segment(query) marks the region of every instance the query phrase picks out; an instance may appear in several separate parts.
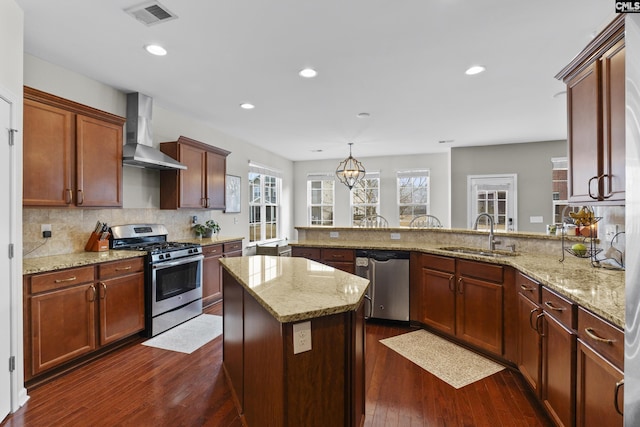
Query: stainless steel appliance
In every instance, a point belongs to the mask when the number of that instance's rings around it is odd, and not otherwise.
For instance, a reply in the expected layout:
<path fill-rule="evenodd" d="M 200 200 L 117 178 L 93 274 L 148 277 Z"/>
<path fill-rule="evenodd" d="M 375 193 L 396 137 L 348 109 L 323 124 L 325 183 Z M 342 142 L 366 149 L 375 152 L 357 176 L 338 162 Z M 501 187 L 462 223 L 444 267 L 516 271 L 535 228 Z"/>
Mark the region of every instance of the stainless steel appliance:
<path fill-rule="evenodd" d="M 356 275 L 369 279 L 370 285 L 367 294 L 370 298 L 372 307 L 369 318 L 409 322 L 409 252 L 401 251 L 373 250 L 357 250 L 356 255 Z"/>
<path fill-rule="evenodd" d="M 145 302 L 146 332 L 148 336 L 154 336 L 202 313 L 202 262 L 203 258 L 201 245 L 190 243 L 167 242 L 167 228 L 161 224 L 131 224 L 129 225 L 111 226 L 110 249 L 137 250 L 146 252 L 145 288 Z"/>

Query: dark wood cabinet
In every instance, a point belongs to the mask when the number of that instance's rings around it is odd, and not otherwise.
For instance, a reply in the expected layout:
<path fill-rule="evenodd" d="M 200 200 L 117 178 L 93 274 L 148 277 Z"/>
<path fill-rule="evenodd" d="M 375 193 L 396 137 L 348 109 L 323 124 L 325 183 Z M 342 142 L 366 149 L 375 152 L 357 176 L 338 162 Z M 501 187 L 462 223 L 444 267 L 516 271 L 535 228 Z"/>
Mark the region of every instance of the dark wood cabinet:
<path fill-rule="evenodd" d="M 543 405 L 557 426 L 573 426 L 575 422 L 576 350 L 576 340 L 575 327 L 577 306 L 563 297 L 543 286 L 542 295 L 543 319 L 542 324 L 542 356 L 541 397 Z"/>
<path fill-rule="evenodd" d="M 534 392 L 539 399 L 540 397 L 541 363 L 541 331 L 537 330 L 541 327 L 540 317 L 542 310 L 540 306 L 541 288 L 540 284 L 534 281 L 525 275 L 518 273 L 517 277 L 518 299 L 518 317 L 517 321 L 518 335 L 518 347 L 516 364 L 528 385 Z"/>
<path fill-rule="evenodd" d="M 99 329 L 99 345 L 106 345 L 144 330 L 145 326 L 144 273 L 144 263 L 142 258 L 118 261 L 98 265 Z"/>
<path fill-rule="evenodd" d="M 625 68 L 624 15 L 620 15 L 555 77 L 565 82 L 567 86 L 568 126 L 568 196 L 570 202 L 614 202 L 618 204 L 625 201 Z"/>
<path fill-rule="evenodd" d="M 576 425 L 580 427 L 597 426 L 623 426 L 623 415 L 624 375 L 622 370 L 624 361 L 624 332 L 615 326 L 579 307 L 578 314 L 577 371 L 576 415 Z"/>
<path fill-rule="evenodd" d="M 166 154 L 187 166 L 187 170 L 161 170 L 160 175 L 161 187 L 160 198 L 160 209 L 217 209 L 221 210 L 225 208 L 226 158 L 230 152 L 180 135 L 178 141 L 164 142 L 160 144 L 160 150 Z"/>
<path fill-rule="evenodd" d="M 462 260 L 423 253 L 421 257 L 421 274 L 418 282 L 420 303 L 416 306 L 417 318 L 419 322 L 497 355 L 503 356 L 503 266 L 473 261 Z"/>
<path fill-rule="evenodd" d="M 232 241 L 218 244 L 203 245 L 203 253 L 204 257 L 203 264 L 203 305 L 205 307 L 220 301 L 222 298 L 222 276 L 220 262 L 220 258 L 225 257 L 229 257 L 242 256 L 242 241 Z"/>
<path fill-rule="evenodd" d="M 24 277 L 24 316 L 25 380 L 29 381 L 64 365 L 71 366 L 82 358 L 144 330 L 144 264 L 142 257 L 90 266 L 74 268 L 33 275 Z"/>
<path fill-rule="evenodd" d="M 355 274 L 355 250 L 351 249 L 335 248 L 315 248 L 294 246 L 292 249 L 292 256 L 297 257 L 302 257 L 316 261 L 330 266 L 337 269 L 353 274 Z"/>
<path fill-rule="evenodd" d="M 124 118 L 61 98 L 29 87 L 24 87 L 24 119 L 23 206 L 60 207 L 122 207 L 122 154 Z"/>

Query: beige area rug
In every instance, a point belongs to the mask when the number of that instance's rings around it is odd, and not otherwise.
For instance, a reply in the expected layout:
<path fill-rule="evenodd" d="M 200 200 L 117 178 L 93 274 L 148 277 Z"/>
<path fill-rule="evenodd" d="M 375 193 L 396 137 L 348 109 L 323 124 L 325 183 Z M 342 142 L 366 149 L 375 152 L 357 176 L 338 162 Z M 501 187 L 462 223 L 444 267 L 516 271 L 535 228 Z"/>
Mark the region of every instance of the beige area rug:
<path fill-rule="evenodd" d="M 424 330 L 418 330 L 382 340 L 380 342 L 457 389 L 465 386 L 502 370 L 503 366 Z"/>
<path fill-rule="evenodd" d="M 179 352 L 190 354 L 205 344 L 222 334 L 222 317 L 216 315 L 202 314 L 158 335 L 142 343 L 144 345 Z"/>

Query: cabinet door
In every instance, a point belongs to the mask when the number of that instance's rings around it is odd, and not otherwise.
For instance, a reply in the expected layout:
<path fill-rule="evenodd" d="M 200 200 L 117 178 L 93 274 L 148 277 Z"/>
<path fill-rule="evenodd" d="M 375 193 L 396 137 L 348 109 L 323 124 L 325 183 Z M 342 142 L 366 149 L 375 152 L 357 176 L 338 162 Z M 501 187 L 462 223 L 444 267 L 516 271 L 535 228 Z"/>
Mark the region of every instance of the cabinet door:
<path fill-rule="evenodd" d="M 576 344 L 575 334 L 545 312 L 544 314 L 542 348 L 542 369 L 541 392 L 543 404 L 557 426 L 568 427 L 573 425 L 575 418 L 575 366 Z"/>
<path fill-rule="evenodd" d="M 37 102 L 25 99 L 23 117 L 24 142 L 23 167 L 23 206 L 68 206 L 75 201 L 72 178 L 73 168 L 72 164 L 73 150 L 74 115 L 68 111 Z"/>
<path fill-rule="evenodd" d="M 623 397 L 624 392 L 620 385 L 624 375 L 621 371 L 583 342 L 578 339 L 577 350 L 577 395 L 576 414 L 577 426 L 582 427 L 592 426 L 596 427 L 605 426 L 610 427 L 623 426 L 623 416 L 620 412 L 624 406 Z"/>
<path fill-rule="evenodd" d="M 592 201 L 598 199 L 598 178 L 601 167 L 600 161 L 602 157 L 601 146 L 601 138 L 602 120 L 600 90 L 600 61 L 595 61 L 590 66 L 567 82 L 568 128 L 568 160 L 569 164 L 568 177 L 568 193 L 569 201 L 575 202 Z"/>
<path fill-rule="evenodd" d="M 105 345 L 144 330 L 145 326 L 144 311 L 144 273 L 138 273 L 98 282 L 100 309 L 100 345 Z"/>
<path fill-rule="evenodd" d="M 421 282 L 422 282 L 420 312 L 421 322 L 434 328 L 451 335 L 455 335 L 455 296 L 455 275 L 451 273 L 423 268 Z"/>
<path fill-rule="evenodd" d="M 220 258 L 223 256 L 222 244 L 218 245 L 210 245 L 203 247 L 203 254 L 205 257 L 203 261 L 203 306 L 207 306 L 216 302 L 222 299 L 221 276 Z"/>
<path fill-rule="evenodd" d="M 602 79 L 603 101 L 604 108 L 603 113 L 603 161 L 602 198 L 611 201 L 625 200 L 625 85 L 625 54 L 624 41 L 620 41 L 602 56 Z"/>
<path fill-rule="evenodd" d="M 180 202 L 178 207 L 183 208 L 201 208 L 206 207 L 205 200 L 205 185 L 206 163 L 206 157 L 205 153 L 202 149 L 183 144 L 179 144 L 179 158 L 180 162 L 186 165 L 188 169 L 179 171 L 180 182 L 179 187 L 179 194 Z"/>
<path fill-rule="evenodd" d="M 206 165 L 207 169 L 206 178 L 206 186 L 207 208 L 214 209 L 224 209 L 226 201 L 225 196 L 226 187 L 225 183 L 226 175 L 226 157 L 220 155 L 215 153 L 207 152 L 206 155 Z"/>
<path fill-rule="evenodd" d="M 456 336 L 472 344 L 490 351 L 495 354 L 502 355 L 503 351 L 503 306 L 502 302 L 503 296 L 503 286 L 481 280 L 465 277 L 458 277 L 456 285 L 457 289 L 456 302 Z"/>
<path fill-rule="evenodd" d="M 524 378 L 536 395 L 540 397 L 541 354 L 541 338 L 536 328 L 539 323 L 537 317 L 542 311 L 538 304 L 532 301 L 520 292 L 518 295 L 518 342 L 517 365 Z"/>
<path fill-rule="evenodd" d="M 96 348 L 95 331 L 95 311 L 96 289 L 94 284 L 77 286 L 32 296 L 30 302 L 31 324 L 31 363 L 30 370 L 32 376 L 92 351 Z"/>
<path fill-rule="evenodd" d="M 76 199 L 76 205 L 86 207 L 122 207 L 122 136 L 123 130 L 121 126 L 92 118 L 78 115 L 76 119 Z"/>

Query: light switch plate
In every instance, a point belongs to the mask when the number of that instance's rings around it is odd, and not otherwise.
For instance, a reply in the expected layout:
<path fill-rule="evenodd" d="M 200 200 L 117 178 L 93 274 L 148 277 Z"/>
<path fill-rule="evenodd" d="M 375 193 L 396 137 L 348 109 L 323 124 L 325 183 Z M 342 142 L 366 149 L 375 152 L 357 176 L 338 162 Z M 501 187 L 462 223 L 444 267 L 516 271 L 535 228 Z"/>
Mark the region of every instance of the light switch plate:
<path fill-rule="evenodd" d="M 311 321 L 306 321 L 308 322 L 304 322 L 293 324 L 293 336 L 294 354 L 296 354 L 312 350 L 311 333 Z"/>
<path fill-rule="evenodd" d="M 338 238 L 339 236 L 339 232 L 335 231 L 331 232 L 329 234 L 330 239 L 331 238 Z"/>
<path fill-rule="evenodd" d="M 400 240 L 401 238 L 401 234 L 399 233 L 391 233 L 390 236 L 391 239 L 394 240 Z"/>
<path fill-rule="evenodd" d="M 543 216 L 530 216 L 530 223 L 543 223 L 544 219 Z"/>

